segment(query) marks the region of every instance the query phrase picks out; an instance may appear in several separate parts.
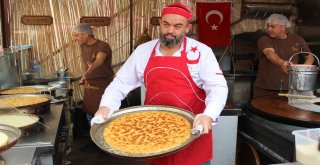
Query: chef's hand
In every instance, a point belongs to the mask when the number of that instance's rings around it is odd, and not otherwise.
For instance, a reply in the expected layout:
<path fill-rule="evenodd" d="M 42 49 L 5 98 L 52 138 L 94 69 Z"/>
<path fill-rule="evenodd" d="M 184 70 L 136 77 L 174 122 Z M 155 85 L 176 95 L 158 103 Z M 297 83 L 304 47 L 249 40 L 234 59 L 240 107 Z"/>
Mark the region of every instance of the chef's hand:
<path fill-rule="evenodd" d="M 84 85 L 85 83 L 85 76 L 81 76 L 83 77 L 79 80 L 79 85 Z"/>
<path fill-rule="evenodd" d="M 91 121 L 91 126 L 95 124 L 101 124 L 105 122 L 108 118 L 109 113 L 109 109 L 108 108 L 103 106 L 102 108 L 101 106 L 95 114 L 94 117 Z"/>
<path fill-rule="evenodd" d="M 288 74 L 288 70 L 289 66 L 293 64 L 294 63 L 292 63 L 288 61 L 283 61 L 281 65 L 281 67 L 284 72 Z"/>
<path fill-rule="evenodd" d="M 193 127 L 195 127 L 199 125 L 202 125 L 203 129 L 203 132 L 202 130 L 201 134 L 205 134 L 209 133 L 209 132 L 212 128 L 212 121 L 211 117 L 207 116 L 208 115 L 198 114 L 195 118 L 194 122 L 193 123 Z"/>
<path fill-rule="evenodd" d="M 92 65 L 92 63 L 88 61 L 87 62 L 88 68 L 84 74 L 83 75 L 79 82 L 79 85 L 85 85 L 86 78 L 87 74 L 91 72 L 93 70 Z"/>

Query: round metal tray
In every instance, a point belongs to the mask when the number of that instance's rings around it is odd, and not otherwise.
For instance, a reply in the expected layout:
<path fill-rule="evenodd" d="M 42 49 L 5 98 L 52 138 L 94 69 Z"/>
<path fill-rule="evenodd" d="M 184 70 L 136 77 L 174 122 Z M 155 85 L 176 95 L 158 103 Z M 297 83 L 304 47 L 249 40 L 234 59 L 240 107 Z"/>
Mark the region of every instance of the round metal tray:
<path fill-rule="evenodd" d="M 53 97 L 49 95 L 45 94 L 15 94 L 13 95 L 0 95 L 0 99 L 2 98 L 19 97 L 44 97 L 48 99 L 47 101 L 39 102 L 41 103 L 27 105 L 23 106 L 20 106 L 14 107 L 19 109 L 22 108 L 35 108 L 45 105 L 49 104 L 51 100 Z M 9 109 L 13 107 L 0 107 L 0 111 L 2 109 L 7 109 L 5 108 Z"/>
<path fill-rule="evenodd" d="M 30 114 L 2 114 L 4 115 L 0 115 L 0 117 L 3 117 L 9 119 L 7 118 L 14 117 L 20 117 L 21 115 L 21 119 L 26 118 L 31 118 L 29 119 L 33 121 L 29 123 L 31 124 L 26 125 L 18 126 L 13 123 L 12 124 L 10 123 L 3 123 L 5 122 L 0 120 L 0 124 L 6 125 L 10 125 L 9 126 L 21 129 L 26 129 L 31 127 L 37 123 L 40 119 L 38 116 Z"/>
<path fill-rule="evenodd" d="M 13 87 L 2 90 L 0 90 L 0 95 L 14 95 L 12 94 L 3 94 L 2 92 L 13 89 L 19 89 L 30 88 L 34 88 L 39 90 L 39 93 L 22 93 L 25 94 L 40 94 L 44 92 L 50 92 L 50 86 L 48 85 L 35 85 L 33 86 L 25 86 Z"/>
<path fill-rule="evenodd" d="M 139 159 L 157 157 L 166 155 L 177 151 L 189 145 L 192 141 L 198 137 L 198 135 L 194 135 L 190 133 L 189 137 L 185 142 L 180 145 L 169 150 L 148 154 L 131 154 L 122 152 L 117 150 L 113 148 L 104 141 L 103 134 L 104 129 L 109 123 L 118 118 L 127 114 L 136 112 L 147 111 L 161 111 L 170 112 L 178 115 L 188 120 L 192 126 L 195 115 L 190 112 L 175 107 L 167 106 L 157 106 L 149 105 L 147 106 L 137 106 L 123 109 L 118 111 L 114 113 L 112 117 L 108 119 L 105 123 L 98 125 L 94 125 L 91 127 L 90 134 L 91 138 L 93 141 L 99 148 L 108 153 L 117 156 L 127 158 Z"/>
<path fill-rule="evenodd" d="M 4 146 L 0 147 L 0 153 L 1 153 L 9 149 L 15 145 L 20 137 L 21 137 L 21 131 L 17 128 L 7 125 L 3 124 L 0 124 L 0 131 L 6 134 L 9 138 L 8 144 Z"/>

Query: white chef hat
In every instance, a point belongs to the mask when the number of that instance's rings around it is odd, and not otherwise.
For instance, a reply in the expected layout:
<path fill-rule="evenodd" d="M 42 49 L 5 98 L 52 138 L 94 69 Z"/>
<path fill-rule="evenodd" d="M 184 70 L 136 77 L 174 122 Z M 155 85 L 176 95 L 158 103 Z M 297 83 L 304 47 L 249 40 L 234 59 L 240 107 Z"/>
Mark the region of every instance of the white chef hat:
<path fill-rule="evenodd" d="M 269 23 L 273 24 L 284 25 L 288 28 L 291 27 L 291 23 L 290 22 L 287 18 L 287 17 L 281 14 L 273 14 L 271 15 L 266 19 L 265 24 L 266 25 Z"/>

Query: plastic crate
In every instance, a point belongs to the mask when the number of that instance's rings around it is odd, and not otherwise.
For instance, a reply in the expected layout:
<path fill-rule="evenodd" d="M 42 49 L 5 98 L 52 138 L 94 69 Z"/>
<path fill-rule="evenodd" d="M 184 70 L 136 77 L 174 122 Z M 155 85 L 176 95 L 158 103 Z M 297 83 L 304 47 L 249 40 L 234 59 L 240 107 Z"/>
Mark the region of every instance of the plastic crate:
<path fill-rule="evenodd" d="M 293 135 L 295 135 L 296 161 L 297 159 L 297 161 L 304 164 L 305 165 L 320 165 L 320 152 L 319 148 L 320 134 L 320 128 L 315 128 L 317 129 L 297 130 L 292 132 Z"/>

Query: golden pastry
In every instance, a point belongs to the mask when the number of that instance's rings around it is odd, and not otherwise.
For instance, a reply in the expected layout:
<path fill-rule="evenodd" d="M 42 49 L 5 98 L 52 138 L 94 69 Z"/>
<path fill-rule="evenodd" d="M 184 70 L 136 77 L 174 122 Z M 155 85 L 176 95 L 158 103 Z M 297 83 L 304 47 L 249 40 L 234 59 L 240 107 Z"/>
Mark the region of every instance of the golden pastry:
<path fill-rule="evenodd" d="M 109 145 L 113 148 L 121 152 L 129 154 L 149 154 L 158 153 L 171 150 L 179 146 L 183 143 L 190 137 L 190 133 L 191 125 L 189 121 L 182 117 L 174 113 L 161 111 L 146 111 L 142 112 L 137 112 L 124 115 L 114 120 L 107 125 L 104 129 L 103 135 L 105 143 Z"/>

